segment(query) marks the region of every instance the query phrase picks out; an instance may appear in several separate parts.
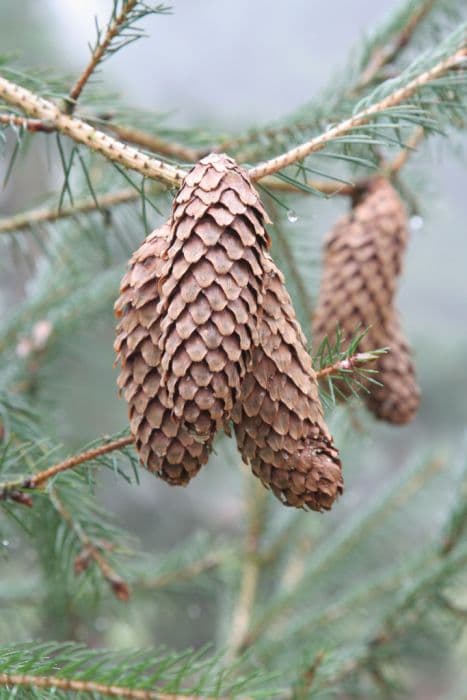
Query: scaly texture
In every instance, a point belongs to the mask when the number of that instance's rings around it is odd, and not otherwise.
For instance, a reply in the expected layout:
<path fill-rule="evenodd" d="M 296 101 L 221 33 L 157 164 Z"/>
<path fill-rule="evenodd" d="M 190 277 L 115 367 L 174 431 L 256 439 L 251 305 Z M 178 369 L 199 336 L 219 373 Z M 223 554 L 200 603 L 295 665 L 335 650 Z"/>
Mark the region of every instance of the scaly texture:
<path fill-rule="evenodd" d="M 259 331 L 260 337 L 259 344 L 254 353 L 251 369 L 242 386 L 241 399 L 234 410 L 233 417 L 238 445 L 244 461 L 250 462 L 254 473 L 286 506 L 305 507 L 318 511 L 330 509 L 334 501 L 343 489 L 340 459 L 324 421 L 318 393 L 317 381 L 306 346 L 306 341 L 297 320 L 281 274 L 269 256 L 265 255 L 265 274 Z"/>
<path fill-rule="evenodd" d="M 130 269 L 122 282 L 121 295 L 116 305 L 117 313 L 123 314 L 116 345 L 122 367 L 119 383 L 129 404 L 130 422 L 141 461 L 171 484 L 185 484 L 206 461 L 215 432 L 227 425 L 251 356 L 252 345 L 257 341 L 257 322 L 258 302 L 263 275 L 261 264 L 262 249 L 269 244 L 264 226 L 267 216 L 246 174 L 228 156 L 212 155 L 201 160 L 187 176 L 174 202 L 172 218 L 165 227 L 146 241 L 130 262 Z"/>
<path fill-rule="evenodd" d="M 402 333 L 397 312 L 394 307 L 394 299 L 408 237 L 407 214 L 398 194 L 386 179 L 377 177 L 359 197 L 350 213 L 340 219 L 325 239 L 323 273 L 318 301 L 313 322 L 313 338 L 318 345 L 325 336 L 334 344 L 338 325 L 347 341 L 359 330 L 370 329 L 359 344 L 358 351 L 365 352 L 381 347 L 388 347 L 390 351 L 376 360 L 373 366 L 379 373 L 376 377 L 383 387 L 367 384 L 368 393 L 364 397 L 368 408 L 379 418 L 395 424 L 404 424 L 412 420 L 418 409 L 420 394 L 417 384 L 409 346 Z M 345 391 L 345 385 L 339 384 L 340 388 Z"/>
<path fill-rule="evenodd" d="M 315 374 L 282 277 L 266 251 L 270 242 L 265 227 L 267 216 L 247 174 L 225 155 L 210 155 L 199 162 L 187 176 L 174 202 L 171 220 L 158 231 L 154 232 L 132 257 L 115 309 L 121 318 L 115 347 L 122 366 L 118 383 L 129 405 L 130 423 L 141 462 L 171 484 L 186 484 L 207 460 L 215 433 L 234 421 L 238 444 L 244 460 L 251 462 L 254 473 L 287 505 L 327 510 L 343 488 L 339 459 L 323 420 Z"/>
<path fill-rule="evenodd" d="M 159 306 L 158 284 L 166 263 L 165 258 L 171 228 L 166 224 L 150 235 L 131 258 L 128 271 L 122 281 L 120 295 L 115 305 L 116 314 L 121 318 L 118 326 L 115 347 L 121 366 L 118 385 L 128 404 L 131 430 L 140 459 L 149 470 L 156 472 L 169 483 L 177 484 L 188 482 L 208 459 L 208 446 L 198 441 L 188 428 L 174 417 L 167 389 L 162 385 L 160 365 L 161 352 L 158 346 L 161 334 L 161 317 Z"/>

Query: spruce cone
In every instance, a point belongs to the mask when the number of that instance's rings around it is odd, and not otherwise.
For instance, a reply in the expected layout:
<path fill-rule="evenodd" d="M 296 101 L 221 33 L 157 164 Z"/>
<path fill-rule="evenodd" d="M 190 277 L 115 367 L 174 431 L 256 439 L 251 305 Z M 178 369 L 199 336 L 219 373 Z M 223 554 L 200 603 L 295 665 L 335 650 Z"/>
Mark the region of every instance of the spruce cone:
<path fill-rule="evenodd" d="M 363 353 L 386 345 L 390 351 L 371 364 L 379 373 L 376 378 L 383 386 L 368 385 L 369 394 L 365 397 L 368 408 L 379 418 L 395 424 L 410 423 L 418 409 L 420 394 L 417 384 L 409 346 L 402 333 L 397 312 L 394 307 L 394 299 L 408 237 L 406 210 L 398 194 L 389 182 L 383 178 L 375 178 L 361 196 L 350 213 L 340 219 L 325 239 L 323 273 L 319 298 L 313 321 L 313 338 L 318 345 L 326 335 L 333 344 L 338 326 L 348 340 L 359 330 L 370 329 L 359 344 L 358 350 Z M 346 387 L 339 385 L 344 392 Z"/>
<path fill-rule="evenodd" d="M 325 425 L 318 393 L 317 381 L 306 346 L 306 341 L 296 318 L 282 275 L 270 258 L 265 256 L 265 277 L 260 326 L 260 342 L 254 353 L 251 369 L 242 385 L 241 398 L 234 410 L 233 417 L 238 446 L 244 460 L 251 463 L 254 474 L 287 506 L 304 507 L 319 511 L 330 509 L 337 496 L 342 493 L 343 485 L 339 456 Z"/>
<path fill-rule="evenodd" d="M 118 383 L 129 405 L 130 424 L 141 462 L 171 484 L 186 484 L 207 460 L 214 436 L 223 427 L 228 433 L 230 420 L 234 421 L 239 448 L 245 460 L 251 460 L 254 472 L 285 504 L 326 510 L 343 488 L 338 454 L 324 424 L 314 371 L 282 277 L 266 251 L 270 241 L 264 225 L 268 218 L 248 177 L 230 157 L 212 154 L 198 163 L 186 178 L 174 202 L 173 213 L 168 223 L 150 235 L 131 259 L 115 309 L 121 318 L 115 348 L 122 366 Z"/>
<path fill-rule="evenodd" d="M 158 284 L 166 263 L 165 259 L 169 243 L 170 227 L 165 224 L 149 236 L 131 258 L 128 271 L 122 280 L 120 296 L 115 305 L 116 314 L 121 317 L 117 330 L 115 349 L 122 366 L 117 383 L 129 406 L 130 427 L 140 459 L 150 471 L 155 471 L 170 484 L 187 483 L 208 459 L 208 446 L 199 441 L 173 414 L 167 388 L 162 385 L 160 364 L 161 352 L 158 346 L 161 335 L 161 312 L 159 304 Z"/>
<path fill-rule="evenodd" d="M 251 356 L 252 345 L 257 342 L 257 324 L 258 302 L 263 275 L 261 251 L 270 242 L 264 226 L 267 216 L 258 197 L 247 177 L 229 157 L 218 155 L 206 157 L 188 174 L 175 200 L 171 219 L 162 229 L 149 237 L 130 261 L 130 269 L 122 281 L 120 297 L 116 304 L 116 313 L 123 314 L 115 347 L 122 365 L 119 383 L 129 404 L 130 423 L 141 461 L 171 484 L 186 484 L 207 459 L 215 433 L 227 425 Z"/>

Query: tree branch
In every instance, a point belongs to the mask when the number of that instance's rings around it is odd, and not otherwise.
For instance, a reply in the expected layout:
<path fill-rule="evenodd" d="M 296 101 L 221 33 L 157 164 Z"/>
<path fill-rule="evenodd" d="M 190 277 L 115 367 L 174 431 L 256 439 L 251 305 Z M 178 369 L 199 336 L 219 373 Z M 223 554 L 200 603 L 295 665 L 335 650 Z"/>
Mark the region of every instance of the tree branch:
<path fill-rule="evenodd" d="M 413 95 L 417 90 L 464 62 L 467 56 L 467 49 L 464 48 L 440 62 L 430 69 L 422 73 L 403 87 L 396 90 L 385 98 L 358 113 L 352 117 L 343 121 L 320 135 L 290 150 L 283 154 L 250 169 L 249 174 L 252 180 L 259 180 L 266 176 L 271 175 L 305 158 L 312 153 L 323 149 L 327 143 L 350 132 L 356 127 L 367 123 L 376 115 L 403 102 Z"/>
<path fill-rule="evenodd" d="M 322 368 L 316 371 L 316 377 L 320 380 L 332 375 L 338 375 L 344 372 L 352 372 L 360 366 L 377 359 L 377 355 L 371 352 L 367 352 L 365 353 L 357 353 L 349 357 Z"/>
<path fill-rule="evenodd" d="M 50 208 L 40 208 L 34 209 L 0 220 L 0 234 L 10 233 L 17 230 L 32 227 L 44 223 L 54 222 L 60 219 L 72 217 L 79 214 L 92 212 L 99 209 L 105 211 L 114 206 L 135 201 L 141 196 L 135 188 L 125 188 L 108 194 L 100 196 L 95 199 L 91 197 L 76 201 L 73 206 L 58 208 L 54 207 Z"/>
<path fill-rule="evenodd" d="M 56 490 L 52 488 L 49 493 L 51 501 L 56 511 L 72 530 L 83 547 L 82 551 L 75 560 L 75 574 L 83 573 L 88 567 L 90 560 L 94 561 L 100 570 L 103 577 L 109 584 L 115 596 L 120 600 L 127 601 L 130 596 L 130 588 L 126 581 L 115 571 L 102 554 L 97 544 L 85 532 L 79 522 L 76 521 L 67 509 L 58 495 Z"/>
<path fill-rule="evenodd" d="M 249 477 L 248 521 L 244 547 L 243 564 L 239 594 L 233 614 L 228 644 L 227 659 L 233 659 L 242 651 L 249 629 L 251 616 L 255 601 L 259 575 L 261 558 L 259 552 L 260 539 L 264 526 L 267 492 L 259 482 Z"/>
<path fill-rule="evenodd" d="M 58 220 L 99 210 L 106 211 L 115 206 L 136 201 L 140 198 L 140 194 L 135 188 L 124 188 L 95 198 L 91 197 L 76 201 L 73 206 L 58 208 L 37 208 L 5 218 L 0 220 L 0 235 L 46 223 L 54 222 Z M 380 168 L 374 173 L 392 177 L 404 166 L 418 144 L 424 138 L 424 131 L 422 127 L 417 127 L 407 142 L 406 147 L 399 152 L 391 162 L 382 162 Z M 307 185 L 325 194 L 351 196 L 356 189 L 364 187 L 368 179 L 364 177 L 349 185 L 329 181 L 307 180 Z M 260 182 L 269 189 L 286 193 L 307 194 L 304 190 L 298 188 L 291 183 L 272 177 L 266 177 Z M 152 182 L 148 192 L 157 194 L 163 190 L 158 182 Z M 19 117 L 26 122 L 35 121 Z M 33 129 L 33 131 L 39 131 L 43 129 Z"/>
<path fill-rule="evenodd" d="M 161 693 L 156 690 L 134 689 L 123 686 L 107 685 L 86 680 L 77 680 L 62 678 L 55 676 L 41 676 L 0 673 L 0 686 L 12 687 L 17 686 L 27 687 L 33 689 L 39 688 L 54 689 L 76 693 L 99 694 L 108 697 L 115 697 L 127 700 L 209 700 L 208 696 L 199 696 Z"/>
<path fill-rule="evenodd" d="M 45 121 L 55 130 L 69 137 L 77 143 L 85 146 L 94 151 L 98 152 L 112 162 L 116 162 L 127 168 L 138 172 L 145 177 L 157 180 L 169 186 L 179 187 L 185 176 L 184 171 L 158 159 L 148 156 L 129 146 L 96 129 L 83 120 L 64 113 L 52 102 L 39 97 L 30 91 L 0 76 L 0 98 L 7 103 L 20 109 L 28 116 Z"/>
<path fill-rule="evenodd" d="M 23 489 L 30 490 L 41 488 L 53 477 L 58 474 L 67 470 L 72 469 L 81 464 L 95 459 L 103 455 L 113 451 L 118 450 L 126 446 L 133 444 L 133 436 L 126 436 L 68 458 L 46 469 L 35 474 L 12 481 L 0 484 L 0 500 L 4 500 L 12 497 Z"/>
<path fill-rule="evenodd" d="M 167 141 L 145 131 L 130 127 L 109 122 L 104 128 L 112 133 L 120 139 L 126 142 L 131 143 L 147 150 L 163 155 L 191 163 L 198 160 L 209 152 L 205 149 L 196 149 L 174 142 Z"/>
<path fill-rule="evenodd" d="M 122 10 L 109 24 L 101 42 L 98 42 L 91 55 L 90 61 L 76 81 L 69 93 L 67 100 L 67 112 L 71 114 L 76 106 L 76 103 L 84 87 L 100 62 L 102 61 L 113 39 L 118 35 L 126 21 L 128 16 L 137 4 L 138 0 L 127 0 L 122 6 Z"/>
<path fill-rule="evenodd" d="M 436 0 L 424 0 L 414 11 L 412 15 L 404 25 L 402 29 L 394 36 L 388 44 L 381 46 L 375 48 L 359 78 L 349 94 L 353 96 L 361 91 L 371 84 L 383 67 L 395 59 L 397 55 L 402 49 L 406 47 L 415 31 L 420 23 L 432 9 Z"/>

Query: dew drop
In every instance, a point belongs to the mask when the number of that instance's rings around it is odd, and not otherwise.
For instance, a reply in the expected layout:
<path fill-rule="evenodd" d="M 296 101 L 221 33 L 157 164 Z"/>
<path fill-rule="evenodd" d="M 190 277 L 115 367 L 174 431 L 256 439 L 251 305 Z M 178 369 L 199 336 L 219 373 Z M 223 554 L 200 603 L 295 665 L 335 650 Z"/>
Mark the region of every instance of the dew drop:
<path fill-rule="evenodd" d="M 297 213 L 293 210 L 292 209 L 287 212 L 287 218 L 290 223 L 294 223 L 298 221 L 298 217 Z"/>
<path fill-rule="evenodd" d="M 410 230 L 413 232 L 419 231 L 423 226 L 424 225 L 424 221 L 422 217 L 418 215 L 415 215 L 410 218 L 409 223 Z"/>

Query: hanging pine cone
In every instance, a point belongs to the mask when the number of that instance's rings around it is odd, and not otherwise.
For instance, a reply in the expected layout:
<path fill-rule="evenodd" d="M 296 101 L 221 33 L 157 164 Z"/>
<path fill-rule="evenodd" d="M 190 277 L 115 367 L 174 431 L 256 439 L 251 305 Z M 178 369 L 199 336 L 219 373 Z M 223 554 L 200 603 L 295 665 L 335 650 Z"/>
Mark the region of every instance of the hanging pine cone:
<path fill-rule="evenodd" d="M 207 459 L 215 433 L 227 425 L 251 356 L 251 347 L 257 340 L 257 319 L 258 299 L 262 282 L 261 252 L 269 240 L 264 226 L 267 216 L 257 195 L 245 174 L 226 156 L 214 155 L 201 160 L 187 176 L 175 200 L 171 220 L 146 240 L 130 261 L 130 268 L 123 280 L 115 311 L 122 316 L 115 346 L 122 365 L 119 383 L 129 404 L 130 423 L 141 461 L 171 484 L 186 484 Z"/>
<path fill-rule="evenodd" d="M 323 271 L 319 297 L 313 321 L 313 337 L 317 346 L 325 336 L 334 344 L 338 325 L 347 341 L 358 331 L 370 329 L 359 344 L 358 351 L 365 352 L 381 347 L 388 347 L 390 351 L 369 365 L 378 370 L 377 380 L 384 386 L 366 385 L 369 393 L 364 396 L 368 408 L 379 418 L 395 424 L 409 423 L 417 412 L 420 397 L 409 347 L 402 333 L 397 312 L 394 307 L 394 299 L 408 237 L 407 216 L 404 206 L 397 192 L 386 179 L 379 177 L 373 180 L 355 202 L 352 211 L 338 221 L 325 240 Z M 339 385 L 344 391 L 346 386 Z"/>
<path fill-rule="evenodd" d="M 233 417 L 238 445 L 244 461 L 250 462 L 254 473 L 286 505 L 313 509 L 318 511 L 330 509 L 335 499 L 344 490 L 339 456 L 325 425 L 318 393 L 317 381 L 306 346 L 306 341 L 297 320 L 281 274 L 268 255 L 265 264 L 265 279 L 261 309 L 260 342 L 254 352 L 252 366 L 242 385 L 241 398 L 234 410 Z"/>
<path fill-rule="evenodd" d="M 162 385 L 160 364 L 161 352 L 158 346 L 161 335 L 161 318 L 158 285 L 166 263 L 165 259 L 169 243 L 170 227 L 166 224 L 153 232 L 131 258 L 128 271 L 122 280 L 120 296 L 115 305 L 116 313 L 121 319 L 117 329 L 115 348 L 122 367 L 117 383 L 129 406 L 130 427 L 140 459 L 150 471 L 155 471 L 170 484 L 187 483 L 208 460 L 208 446 L 198 441 L 180 421 L 174 417 L 167 389 Z"/>
<path fill-rule="evenodd" d="M 244 458 L 251 459 L 255 472 L 287 505 L 308 506 L 317 510 L 328 508 L 342 488 L 339 459 L 323 421 L 316 381 L 302 335 L 280 275 L 266 252 L 270 240 L 265 228 L 267 216 L 247 174 L 225 155 L 210 155 L 199 162 L 187 176 L 174 202 L 171 220 L 148 238 L 131 259 L 115 309 L 120 318 L 115 349 L 122 366 L 118 384 L 129 404 L 130 424 L 141 462 L 171 484 L 186 484 L 207 460 L 215 433 L 223 427 L 228 432 L 230 419 L 235 419 L 238 442 Z M 287 392 L 282 402 L 272 389 L 269 399 L 276 404 L 268 411 L 261 382 L 272 370 L 273 380 Z M 261 412 L 254 416 L 250 406 L 258 400 Z M 253 455 L 243 429 L 258 448 Z"/>

